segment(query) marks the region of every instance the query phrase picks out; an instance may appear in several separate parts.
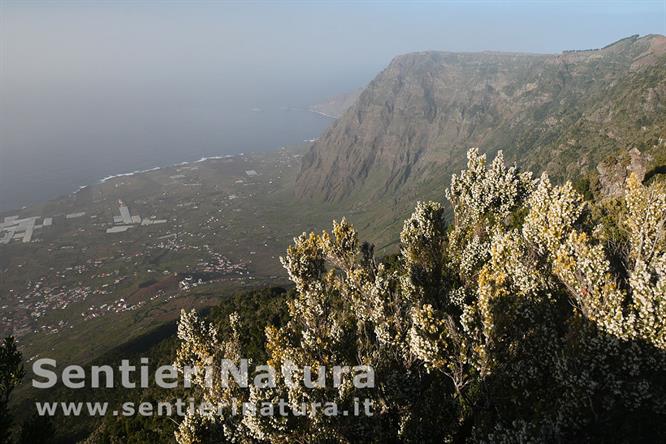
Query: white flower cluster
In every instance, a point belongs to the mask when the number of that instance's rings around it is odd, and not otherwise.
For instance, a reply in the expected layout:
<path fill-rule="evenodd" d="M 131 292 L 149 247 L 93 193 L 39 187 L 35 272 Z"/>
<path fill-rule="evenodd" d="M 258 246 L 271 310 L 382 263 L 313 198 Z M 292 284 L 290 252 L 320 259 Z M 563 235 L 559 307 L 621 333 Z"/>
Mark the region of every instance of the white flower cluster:
<path fill-rule="evenodd" d="M 454 268 L 458 268 L 463 281 L 473 281 L 482 264 L 489 256 L 490 245 L 489 240 L 496 228 L 504 226 L 510 215 L 523 203 L 533 188 L 531 172 L 521 172 L 516 166 L 506 167 L 504 161 L 503 154 L 500 150 L 488 169 L 486 165 L 486 156 L 479 154 L 478 148 L 471 148 L 467 155 L 467 168 L 458 175 L 453 174 L 450 187 L 445 193 L 452 206 L 454 214 L 454 225 L 448 240 L 449 248 L 448 258 Z"/>
<path fill-rule="evenodd" d="M 585 316 L 610 333 L 622 339 L 640 339 L 649 342 L 662 349 L 666 348 L 666 282 L 663 270 L 664 257 L 666 253 L 665 229 L 666 213 L 666 193 L 656 187 L 646 188 L 632 174 L 627 182 L 627 190 L 625 194 L 626 214 L 623 222 L 629 237 L 630 253 L 626 260 L 626 276 L 614 274 L 603 245 L 595 242 L 592 236 L 576 226 L 583 211 L 581 198 L 568 183 L 563 186 L 552 186 L 545 175 L 528 202 L 529 211 L 523 227 L 523 235 L 537 252 L 547 258 L 552 272 L 568 290 L 570 295 Z"/>
<path fill-rule="evenodd" d="M 327 365 L 371 365 L 377 373 L 377 390 L 361 393 L 347 380 L 338 386 L 309 389 L 281 384 L 270 390 L 227 388 L 217 385 L 202 391 L 205 400 L 236 399 L 256 401 L 284 398 L 291 404 L 332 401 L 344 406 L 360 395 L 374 399 L 381 408 L 376 416 L 362 420 L 316 414 L 295 418 L 249 416 L 244 418 L 190 416 L 182 423 L 176 438 L 182 443 L 194 443 L 198 437 L 219 430 L 230 441 L 310 442 L 367 440 L 377 432 L 388 441 L 452 440 L 468 426 L 468 438 L 484 442 L 566 441 L 589 424 L 592 416 L 618 408 L 666 411 L 666 391 L 652 375 L 666 370 L 666 192 L 656 185 L 645 187 L 632 176 L 628 181 L 621 216 L 614 221 L 629 241 L 626 258 L 609 254 L 588 211 L 588 205 L 569 183 L 556 187 L 545 174 L 534 182 L 529 174 L 504 165 L 501 151 L 487 168 L 485 156 L 471 148 L 466 170 L 453 177 L 447 196 L 453 206 L 454 224 L 447 230 L 442 204 L 421 201 L 403 226 L 398 264 L 390 267 L 376 261 L 369 246 L 360 244 L 356 230 L 345 220 L 333 224 L 332 233 L 299 235 L 281 260 L 295 286 L 296 296 L 289 304 L 290 320 L 281 328 L 266 328 L 269 364 L 278 367 L 292 361 L 297 367 Z M 218 332 L 191 313 L 183 312 L 179 329 L 178 363 L 208 363 L 221 356 L 238 360 L 242 354 L 237 318 L 231 319 L 232 330 L 225 341 Z"/>
<path fill-rule="evenodd" d="M 468 151 L 467 156 L 468 161 L 467 168 L 458 175 L 452 176 L 450 189 L 446 191 L 446 196 L 452 203 L 456 217 L 455 224 L 473 225 L 479 221 L 485 216 L 491 215 L 498 220 L 504 219 L 521 202 L 531 189 L 531 172 L 521 173 L 516 166 L 506 167 L 504 161 L 503 154 L 500 150 L 488 169 L 486 166 L 486 156 L 479 154 L 478 148 L 473 148 Z"/>
<path fill-rule="evenodd" d="M 239 362 L 242 356 L 239 331 L 239 319 L 235 313 L 230 316 L 230 332 L 226 340 L 222 340 L 217 328 L 198 317 L 195 310 L 188 311 L 182 310 L 178 328 L 178 337 L 181 342 L 173 366 L 180 371 L 187 369 L 196 369 L 195 373 L 187 372 L 186 377 L 190 379 L 192 384 L 201 390 L 201 401 L 215 407 L 222 404 L 228 405 L 230 410 L 232 399 L 243 403 L 247 398 L 246 391 L 237 385 L 233 379 L 228 383 L 222 383 L 220 366 L 223 358 Z M 226 416 L 218 416 L 214 410 L 202 411 L 197 409 L 189 411 L 176 432 L 177 442 L 184 444 L 196 444 L 212 440 L 247 441 L 251 433 L 239 421 L 230 414 Z"/>

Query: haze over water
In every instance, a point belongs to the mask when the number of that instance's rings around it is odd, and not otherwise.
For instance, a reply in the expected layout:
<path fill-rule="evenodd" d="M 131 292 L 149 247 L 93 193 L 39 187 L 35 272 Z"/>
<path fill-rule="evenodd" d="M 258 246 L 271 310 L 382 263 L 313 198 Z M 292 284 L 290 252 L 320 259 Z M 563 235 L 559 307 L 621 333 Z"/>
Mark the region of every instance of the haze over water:
<path fill-rule="evenodd" d="M 231 153 L 265 151 L 317 137 L 332 121 L 304 110 L 308 105 L 367 84 L 397 53 L 433 49 L 460 51 L 492 50 L 541 52 L 598 47 L 634 33 L 666 33 L 663 1 L 625 2 L 542 2 L 486 3 L 485 9 L 459 2 L 421 3 L 369 2 L 352 6 L 342 3 L 266 2 L 76 1 L 2 1 L 0 5 L 0 212 L 65 194 L 105 176 Z M 518 31 L 511 24 L 523 26 Z"/>

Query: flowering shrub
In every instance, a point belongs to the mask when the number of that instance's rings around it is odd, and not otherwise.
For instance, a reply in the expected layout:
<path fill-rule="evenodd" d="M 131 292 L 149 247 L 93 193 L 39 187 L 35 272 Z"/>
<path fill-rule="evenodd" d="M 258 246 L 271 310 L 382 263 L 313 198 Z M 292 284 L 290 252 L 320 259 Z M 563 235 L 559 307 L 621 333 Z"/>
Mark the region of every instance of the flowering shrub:
<path fill-rule="evenodd" d="M 330 366 L 371 366 L 375 372 L 375 388 L 357 388 L 346 374 L 339 385 L 309 388 L 300 383 L 290 386 L 279 373 L 275 388 L 206 385 L 200 377 L 194 379 L 202 398 L 213 403 L 234 399 L 253 402 L 283 399 L 295 407 L 303 402 L 333 402 L 349 408 L 356 397 L 374 400 L 374 415 L 365 417 L 328 416 L 320 412 L 307 415 L 268 416 L 191 413 L 181 424 L 176 438 L 183 444 L 223 440 L 238 442 L 476 441 L 487 442 L 569 441 L 573 439 L 626 441 L 666 439 L 666 197 L 663 185 L 644 186 L 633 176 L 629 177 L 620 210 L 610 222 L 595 219 L 593 208 L 601 202 L 585 202 L 569 183 L 554 186 L 544 174 L 538 180 L 514 167 L 506 167 L 500 152 L 489 167 L 476 148 L 468 152 L 468 168 L 453 177 L 446 195 L 453 209 L 453 223 L 447 227 L 442 204 L 419 202 L 401 231 L 399 260 L 392 267 L 376 259 L 371 246 L 359 241 L 356 231 L 346 220 L 334 224 L 331 232 L 298 236 L 282 261 L 298 295 L 289 304 L 290 319 L 282 328 L 267 327 L 266 347 L 271 367 L 308 366 L 330 373 Z M 216 364 L 222 358 L 241 360 L 242 330 L 236 317 L 231 320 L 231 331 L 224 335 L 192 313 L 182 312 L 178 335 L 182 342 L 175 366 Z M 627 248 L 609 248 L 605 233 L 614 230 L 623 233 Z"/>

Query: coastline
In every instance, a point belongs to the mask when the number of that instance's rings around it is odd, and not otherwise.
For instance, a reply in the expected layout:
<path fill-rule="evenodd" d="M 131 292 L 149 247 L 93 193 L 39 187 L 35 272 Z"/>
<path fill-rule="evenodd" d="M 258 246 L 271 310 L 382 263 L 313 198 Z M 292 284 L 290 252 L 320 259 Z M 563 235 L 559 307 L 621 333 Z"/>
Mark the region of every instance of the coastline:
<path fill-rule="evenodd" d="M 206 156 L 194 161 L 186 161 L 164 166 L 158 166 L 146 169 L 133 171 L 126 173 L 121 173 L 107 176 L 99 180 L 94 184 L 102 184 L 115 178 L 122 177 L 134 176 L 134 175 L 156 171 L 167 168 L 182 166 L 204 162 L 210 160 L 216 160 L 228 158 L 232 158 L 238 156 L 244 156 L 246 153 L 239 153 L 237 154 L 222 155 L 210 156 Z M 91 185 L 82 185 L 75 193 Z"/>
<path fill-rule="evenodd" d="M 157 165 L 152 167 L 110 174 L 81 185 L 72 184 L 69 190 L 63 189 L 61 193 L 55 196 L 44 199 L 39 199 L 25 203 L 17 202 L 16 205 L 0 206 L 0 214 L 10 214 L 14 212 L 19 212 L 31 207 L 45 204 L 53 200 L 59 199 L 68 196 L 73 196 L 95 185 L 102 184 L 119 177 L 130 177 L 139 174 L 155 171 L 162 169 L 187 165 L 212 160 L 245 156 L 245 152 L 230 154 L 206 156 L 199 158 L 199 159 L 161 165 Z M 309 114 L 313 114 L 327 121 L 331 119 L 335 120 L 335 117 L 309 108 L 292 108 L 302 112 L 304 111 Z M 293 145 L 294 146 L 301 143 L 309 144 L 317 140 L 319 135 L 315 137 L 303 140 Z M 276 151 L 285 147 L 284 145 L 267 150 L 256 151 L 259 153 Z"/>
<path fill-rule="evenodd" d="M 96 185 L 103 184 L 116 178 L 123 177 L 129 177 L 161 170 L 164 169 L 182 166 L 204 162 L 210 160 L 218 160 L 245 156 L 245 153 L 238 153 L 236 154 L 210 156 L 205 156 L 193 161 L 185 161 L 162 166 L 157 166 L 150 168 L 123 173 L 120 173 L 106 176 L 91 183 L 79 186 L 76 190 L 63 194 L 55 198 L 29 204 L 14 208 L 0 209 L 0 214 L 10 214 L 10 213 L 22 211 L 32 206 L 45 204 L 50 201 L 68 196 L 73 196 L 84 190 Z"/>
<path fill-rule="evenodd" d="M 308 108 L 307 110 L 312 113 L 328 118 L 335 120 L 339 119 L 338 118 L 338 117 L 331 115 L 328 114 L 314 109 Z"/>

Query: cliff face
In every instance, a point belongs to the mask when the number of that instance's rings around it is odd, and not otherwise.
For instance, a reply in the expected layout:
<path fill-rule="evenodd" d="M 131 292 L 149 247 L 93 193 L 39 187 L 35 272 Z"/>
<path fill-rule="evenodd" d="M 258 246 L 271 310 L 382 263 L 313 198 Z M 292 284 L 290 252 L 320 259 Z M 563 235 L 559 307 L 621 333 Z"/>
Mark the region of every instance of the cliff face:
<path fill-rule="evenodd" d="M 666 134 L 666 38 L 662 36 L 633 36 L 598 50 L 567 52 L 559 55 L 423 52 L 399 56 L 370 83 L 353 106 L 312 146 L 304 157 L 296 188 L 298 196 L 333 201 L 349 199 L 368 202 L 409 189 L 417 189 L 434 176 L 446 177 L 464 165 L 466 150 L 473 145 L 491 154 L 502 148 L 508 160 L 516 160 L 536 171 L 547 170 L 556 176 L 571 177 L 596 166 L 601 159 L 620 148 L 637 148 L 642 151 L 659 149 L 658 139 Z"/>

